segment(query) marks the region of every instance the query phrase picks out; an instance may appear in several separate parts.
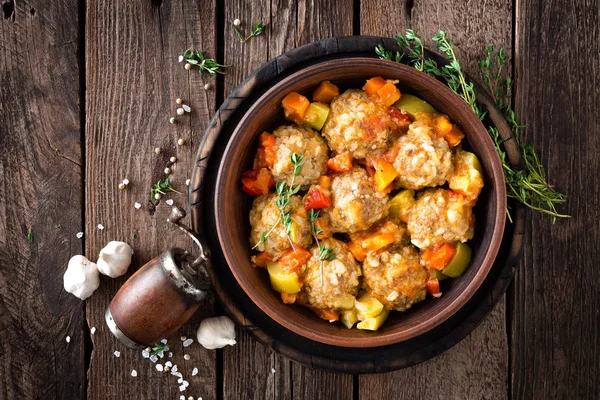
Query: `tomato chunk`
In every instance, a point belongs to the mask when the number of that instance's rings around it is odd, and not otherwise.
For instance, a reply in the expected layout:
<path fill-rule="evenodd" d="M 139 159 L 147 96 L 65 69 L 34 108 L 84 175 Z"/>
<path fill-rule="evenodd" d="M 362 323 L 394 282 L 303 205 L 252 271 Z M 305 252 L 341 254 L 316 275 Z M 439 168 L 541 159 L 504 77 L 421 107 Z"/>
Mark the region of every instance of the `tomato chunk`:
<path fill-rule="evenodd" d="M 349 153 L 343 153 L 345 154 L 340 154 L 332 158 L 327 161 L 327 167 L 331 170 L 335 172 L 349 172 L 352 168 L 352 155 Z"/>
<path fill-rule="evenodd" d="M 308 262 L 312 255 L 308 250 L 299 245 L 295 245 L 295 247 L 287 250 L 282 254 L 278 260 L 278 263 L 280 263 L 285 271 L 290 272 L 298 272 L 302 266 Z"/>
<path fill-rule="evenodd" d="M 312 185 L 307 193 L 303 199 L 304 208 L 307 210 L 324 208 L 331 207 L 332 203 L 329 195 L 325 189 L 318 185 Z"/>
<path fill-rule="evenodd" d="M 436 278 L 430 277 L 427 282 L 426 285 L 427 290 L 432 296 L 437 298 L 441 297 L 442 293 L 440 289 L 440 287 L 439 280 Z"/>
<path fill-rule="evenodd" d="M 275 182 L 270 172 L 267 168 L 256 169 L 247 171 L 242 174 L 242 190 L 247 193 L 253 196 L 257 196 L 264 195 L 268 194 L 270 188 L 274 186 Z"/>

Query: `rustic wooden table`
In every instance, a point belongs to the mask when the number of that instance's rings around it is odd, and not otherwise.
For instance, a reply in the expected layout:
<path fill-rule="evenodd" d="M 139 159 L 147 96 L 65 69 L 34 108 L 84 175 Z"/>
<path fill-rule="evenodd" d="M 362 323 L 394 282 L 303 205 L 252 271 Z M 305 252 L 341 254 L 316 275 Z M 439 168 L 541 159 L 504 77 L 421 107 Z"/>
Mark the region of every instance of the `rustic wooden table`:
<path fill-rule="evenodd" d="M 600 4 L 595 0 L 561 2 L 496 0 L 480 1 L 446 0 L 183 1 L 97 0 L 1 0 L 0 29 L 0 318 L 0 398 L 176 399 L 182 394 L 207 399 L 271 398 L 320 399 L 411 399 L 596 398 L 600 397 L 600 292 L 596 286 L 600 280 L 599 174 L 600 129 L 597 124 L 600 93 Z M 390 36 L 412 27 L 428 38 L 439 28 L 445 29 L 454 40 L 470 72 L 475 73 L 478 60 L 488 43 L 506 47 L 516 82 L 513 100 L 518 114 L 529 123 L 526 138 L 534 141 L 547 167 L 550 180 L 570 196 L 564 211 L 574 217 L 552 225 L 550 218 L 533 213 L 528 216 L 524 255 L 506 297 L 468 338 L 433 360 L 393 373 L 357 376 L 326 373 L 297 364 L 267 350 L 241 331 L 237 346 L 209 352 L 196 344 L 183 350 L 179 335 L 193 336 L 202 315 L 197 315 L 170 340 L 174 362 L 187 377 L 195 366 L 200 370 L 181 394 L 175 379 L 158 371 L 136 351 L 128 351 L 111 337 L 103 321 L 104 308 L 126 277 L 114 280 L 103 277 L 100 288 L 85 304 L 62 290 L 62 276 L 71 255 L 85 253 L 93 259 L 108 240 L 126 240 L 135 248 L 133 270 L 171 244 L 187 245 L 185 238 L 165 223 L 169 207 L 163 204 L 149 213 L 148 189 L 160 176 L 170 156 L 177 155 L 172 181 L 183 192 L 205 127 L 224 97 L 248 74 L 268 60 L 296 46 L 326 37 L 364 34 Z M 176 57 L 192 46 L 232 66 L 218 79 L 183 70 Z M 238 17 L 247 26 L 262 19 L 268 25 L 265 34 L 242 45 L 233 34 L 232 21 Z M 175 125 L 168 124 L 178 96 L 192 106 L 192 113 Z M 119 191 L 116 185 L 126 177 L 132 182 L 126 191 Z M 175 196 L 177 204 L 186 205 L 186 195 Z M 144 204 L 140 211 L 132 207 L 135 201 Z"/>

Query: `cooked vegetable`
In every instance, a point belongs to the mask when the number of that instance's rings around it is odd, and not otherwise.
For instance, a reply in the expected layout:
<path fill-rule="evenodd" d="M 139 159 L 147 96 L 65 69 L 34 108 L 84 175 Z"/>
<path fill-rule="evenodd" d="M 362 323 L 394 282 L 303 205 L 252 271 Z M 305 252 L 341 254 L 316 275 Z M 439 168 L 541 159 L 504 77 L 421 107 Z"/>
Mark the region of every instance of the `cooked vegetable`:
<path fill-rule="evenodd" d="M 329 81 L 323 81 L 315 90 L 312 97 L 315 102 L 330 103 L 335 97 L 339 96 L 339 88 L 334 84 Z"/>
<path fill-rule="evenodd" d="M 369 293 L 367 293 L 355 300 L 354 307 L 357 312 L 358 319 L 362 321 L 374 317 L 378 315 L 382 312 L 384 308 L 382 303 L 375 298 L 371 297 Z"/>
<path fill-rule="evenodd" d="M 335 301 L 335 306 L 336 308 L 345 309 L 353 309 L 355 302 L 355 297 L 349 294 L 348 294 L 341 297 Z"/>
<path fill-rule="evenodd" d="M 452 190 L 461 194 L 470 200 L 476 200 L 480 193 L 483 186 L 482 167 L 477 157 L 472 153 L 464 151 L 459 149 L 455 154 L 454 169 L 453 173 L 448 181 L 449 186 Z"/>
<path fill-rule="evenodd" d="M 327 167 L 331 170 L 335 172 L 349 172 L 352 168 L 352 155 L 349 153 L 343 153 L 345 154 L 340 154 L 332 158 L 327 161 Z"/>
<path fill-rule="evenodd" d="M 375 77 L 366 81 L 366 82 L 362 89 L 368 94 L 371 95 L 375 95 L 379 89 L 383 87 L 386 83 L 386 81 L 381 77 Z"/>
<path fill-rule="evenodd" d="M 275 142 L 275 136 L 267 132 L 263 132 L 259 138 L 259 147 L 257 151 L 257 155 L 255 159 L 254 168 L 256 169 L 265 167 L 270 168 L 274 165 L 276 157 L 275 148 L 274 150 Z"/>
<path fill-rule="evenodd" d="M 415 201 L 415 192 L 412 190 L 402 190 L 391 199 L 389 203 L 389 215 L 393 220 L 397 221 L 401 221 L 405 223 L 408 221 L 408 215 L 410 208 L 414 205 Z"/>
<path fill-rule="evenodd" d="M 322 319 L 332 322 L 339 320 L 340 316 L 340 314 L 337 310 L 331 309 L 324 309 L 311 306 L 306 306 L 314 312 Z"/>
<path fill-rule="evenodd" d="M 399 100 L 392 105 L 397 108 L 404 111 L 409 114 L 411 118 L 415 119 L 415 114 L 420 112 L 433 113 L 438 113 L 430 104 L 423 100 L 413 95 L 407 94 L 402 94 Z"/>
<path fill-rule="evenodd" d="M 444 280 L 448 278 L 448 276 L 444 275 L 443 272 L 435 269 L 430 269 L 429 272 L 431 273 L 432 277 L 440 281 Z"/>
<path fill-rule="evenodd" d="M 290 294 L 281 292 L 280 295 L 283 303 L 286 304 L 294 304 L 297 298 L 297 293 Z"/>
<path fill-rule="evenodd" d="M 293 121 L 300 124 L 304 121 L 308 108 L 310 104 L 309 100 L 304 96 L 296 92 L 292 92 L 286 95 L 282 101 L 282 106 L 284 110 L 285 117 L 289 120 Z"/>
<path fill-rule="evenodd" d="M 355 310 L 353 309 L 349 309 L 351 310 L 342 310 L 340 314 L 340 321 L 349 329 L 351 329 L 358 320 L 358 318 Z"/>
<path fill-rule="evenodd" d="M 460 242 L 456 244 L 456 251 L 453 257 L 447 265 L 442 271 L 443 274 L 449 277 L 456 278 L 463 274 L 470 262 L 472 254 L 472 249 L 466 244 Z"/>
<path fill-rule="evenodd" d="M 268 194 L 270 188 L 274 186 L 275 182 L 269 170 L 265 168 L 261 168 L 258 170 L 253 170 L 247 171 L 242 174 L 242 190 L 247 193 L 253 196 L 257 196 L 264 195 Z"/>
<path fill-rule="evenodd" d="M 318 209 L 326 208 L 331 207 L 332 203 L 331 202 L 330 196 L 327 190 L 323 188 L 319 185 L 312 185 L 307 193 L 303 198 L 303 202 L 305 210 Z"/>
<path fill-rule="evenodd" d="M 463 138 L 464 138 L 464 134 L 461 129 L 456 126 L 457 125 L 452 125 L 452 129 L 447 133 L 442 136 L 446 141 L 450 147 L 454 147 L 458 146 Z"/>
<path fill-rule="evenodd" d="M 442 294 L 440 289 L 439 280 L 436 278 L 430 277 L 432 278 L 429 278 L 426 284 L 427 291 L 434 297 L 439 298 Z"/>
<path fill-rule="evenodd" d="M 286 272 L 299 272 L 312 256 L 312 254 L 306 249 L 299 245 L 295 245 L 295 247 L 287 250 L 282 254 L 278 260 L 278 262 Z"/>
<path fill-rule="evenodd" d="M 267 268 L 268 263 L 273 262 L 273 257 L 269 254 L 265 252 L 261 252 L 261 253 L 251 257 L 252 264 L 257 267 L 263 268 Z"/>
<path fill-rule="evenodd" d="M 445 243 L 435 250 L 427 249 L 422 253 L 422 259 L 427 267 L 438 270 L 443 270 L 449 263 L 457 252 L 455 246 L 449 243 Z"/>
<path fill-rule="evenodd" d="M 299 280 L 298 274 L 294 272 L 290 272 L 285 269 L 280 262 L 272 262 L 267 265 L 267 268 L 273 289 L 279 292 L 284 293 L 292 294 L 300 292 L 302 286 Z"/>
<path fill-rule="evenodd" d="M 382 192 L 395 180 L 398 175 L 398 173 L 392 164 L 387 161 L 383 159 L 378 159 L 376 166 L 376 172 L 374 177 L 376 185 L 378 191 Z"/>
<path fill-rule="evenodd" d="M 366 251 L 362 246 L 362 244 L 357 242 L 352 241 L 348 243 L 347 242 L 347 246 L 356 260 L 360 262 L 363 262 L 366 256 Z"/>
<path fill-rule="evenodd" d="M 304 118 L 304 123 L 310 127 L 316 130 L 321 130 L 326 121 L 330 110 L 328 105 L 323 103 L 318 102 L 314 102 L 309 104 L 306 114 Z"/>
<path fill-rule="evenodd" d="M 390 106 L 400 99 L 401 95 L 400 91 L 392 81 L 387 81 L 382 87 L 377 90 L 377 94 L 385 105 Z"/>
<path fill-rule="evenodd" d="M 389 105 L 388 110 L 392 118 L 396 119 L 398 123 L 404 126 L 408 126 L 409 123 L 410 125 L 411 120 L 408 114 L 404 113 L 400 110 L 394 106 L 390 106 Z"/>
<path fill-rule="evenodd" d="M 369 330 L 374 331 L 378 330 L 385 321 L 389 314 L 389 310 L 384 309 L 376 316 L 362 321 L 357 324 L 357 328 L 363 330 Z"/>

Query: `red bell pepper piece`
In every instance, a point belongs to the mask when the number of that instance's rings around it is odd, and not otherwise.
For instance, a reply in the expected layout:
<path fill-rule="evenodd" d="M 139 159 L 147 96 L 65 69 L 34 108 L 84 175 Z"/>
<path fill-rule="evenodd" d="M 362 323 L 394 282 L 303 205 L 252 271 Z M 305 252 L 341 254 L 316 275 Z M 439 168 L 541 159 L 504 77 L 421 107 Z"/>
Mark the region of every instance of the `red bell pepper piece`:
<path fill-rule="evenodd" d="M 307 194 L 304 196 L 303 201 L 304 207 L 306 210 L 327 208 L 327 207 L 331 207 L 332 203 L 329 195 L 325 189 L 318 185 L 312 185 L 309 190 Z"/>
<path fill-rule="evenodd" d="M 273 177 L 268 169 L 264 168 L 247 171 L 242 174 L 242 190 L 247 193 L 253 196 L 257 196 L 264 195 L 268 194 L 270 188 L 274 186 L 275 182 Z"/>

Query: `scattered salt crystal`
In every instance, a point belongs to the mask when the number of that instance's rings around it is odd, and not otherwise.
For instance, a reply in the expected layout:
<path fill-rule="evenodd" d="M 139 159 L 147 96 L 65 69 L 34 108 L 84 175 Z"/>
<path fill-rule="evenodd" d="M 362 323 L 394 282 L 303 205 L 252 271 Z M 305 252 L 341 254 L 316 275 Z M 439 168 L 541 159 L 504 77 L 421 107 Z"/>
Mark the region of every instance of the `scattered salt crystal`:
<path fill-rule="evenodd" d="M 121 353 L 119 351 L 115 351 L 114 354 L 114 356 L 118 358 L 118 356 L 119 358 Z"/>
<path fill-rule="evenodd" d="M 173 372 L 177 372 L 178 370 L 177 365 L 173 365 L 172 370 Z"/>
<path fill-rule="evenodd" d="M 172 371 L 171 373 L 174 377 L 175 376 L 179 378 L 182 378 L 182 374 L 181 373 L 176 371 Z"/>
<path fill-rule="evenodd" d="M 187 347 L 191 345 L 193 343 L 193 339 L 189 338 L 183 342 L 183 347 Z"/>
<path fill-rule="evenodd" d="M 185 396 L 183 395 L 181 395 L 180 398 L 180 400 L 185 400 Z"/>
<path fill-rule="evenodd" d="M 189 354 L 185 354 L 184 357 L 185 360 L 190 360 L 190 358 L 191 358 Z"/>
<path fill-rule="evenodd" d="M 162 372 L 163 372 L 164 369 L 162 364 L 156 364 L 156 366 L 155 366 L 157 370 L 157 371 Z"/>
<path fill-rule="evenodd" d="M 196 376 L 198 373 L 198 368 L 193 368 L 191 375 L 194 376 Z"/>
<path fill-rule="evenodd" d="M 66 339 L 67 344 L 68 342 L 69 344 L 71 339 L 70 336 L 66 336 L 65 341 Z"/>
<path fill-rule="evenodd" d="M 176 381 L 180 384 L 184 383 L 183 382 L 183 378 L 181 377 Z"/>
<path fill-rule="evenodd" d="M 123 179 L 122 183 L 125 185 L 127 185 L 131 182 L 127 179 Z"/>
<path fill-rule="evenodd" d="M 189 185 L 191 181 L 190 179 L 186 179 L 185 183 L 187 187 L 188 185 L 189 187 Z"/>
<path fill-rule="evenodd" d="M 184 58 L 181 54 L 178 58 L 178 62 L 181 63 L 183 60 Z"/>
<path fill-rule="evenodd" d="M 182 382 L 182 385 L 187 388 L 189 386 L 189 382 L 185 380 Z"/>
<path fill-rule="evenodd" d="M 150 357 L 150 361 L 153 361 L 151 362 L 156 363 L 158 361 L 158 357 L 155 355 L 151 355 Z"/>
<path fill-rule="evenodd" d="M 136 377 L 137 376 L 137 372 L 136 370 L 132 370 L 131 375 L 132 377 Z"/>
<path fill-rule="evenodd" d="M 186 390 L 186 386 L 182 385 L 180 387 L 179 385 L 179 389 L 180 391 L 184 391 Z"/>
<path fill-rule="evenodd" d="M 173 353 L 171 352 L 169 352 L 168 355 L 169 358 L 172 358 L 173 357 Z"/>
<path fill-rule="evenodd" d="M 148 358 L 150 357 L 150 353 L 146 350 L 143 350 L 142 353 L 143 358 Z"/>
<path fill-rule="evenodd" d="M 184 110 L 184 111 L 189 113 L 190 111 L 191 113 L 191 107 L 187 105 L 183 104 L 182 107 Z"/>
<path fill-rule="evenodd" d="M 165 366 L 170 367 L 174 366 L 173 365 L 171 361 L 167 361 L 165 364 Z"/>
<path fill-rule="evenodd" d="M 97 229 L 102 230 L 104 230 L 104 228 L 103 224 L 98 224 L 97 227 Z"/>
<path fill-rule="evenodd" d="M 157 354 L 157 355 L 159 358 L 163 358 L 164 356 L 164 351 L 159 351 Z"/>
<path fill-rule="evenodd" d="M 187 340 L 187 336 L 181 336 L 180 339 L 182 342 L 186 340 Z"/>
<path fill-rule="evenodd" d="M 271 368 L 271 372 L 274 374 L 276 371 L 274 368 Z"/>
<path fill-rule="evenodd" d="M 168 340 L 167 339 L 163 339 L 162 338 L 161 343 L 166 345 L 168 342 Z"/>
<path fill-rule="evenodd" d="M 202 397 L 198 397 L 198 399 L 196 400 L 203 400 Z"/>
<path fill-rule="evenodd" d="M 189 400 L 194 400 L 193 396 L 189 396 L 188 399 Z"/>
<path fill-rule="evenodd" d="M 77 238 L 80 239 L 84 236 L 84 233 L 82 232 L 78 232 L 76 235 Z"/>
<path fill-rule="evenodd" d="M 166 199 L 166 204 L 170 206 L 173 205 L 174 201 L 172 199 L 168 199 L 167 201 Z"/>
<path fill-rule="evenodd" d="M 96 331 L 96 327 L 92 327 L 90 330 L 90 332 L 93 336 L 94 335 Z"/>
<path fill-rule="evenodd" d="M 141 204 L 137 202 L 136 203 L 135 201 L 134 206 L 136 209 L 140 209 L 141 208 Z"/>

